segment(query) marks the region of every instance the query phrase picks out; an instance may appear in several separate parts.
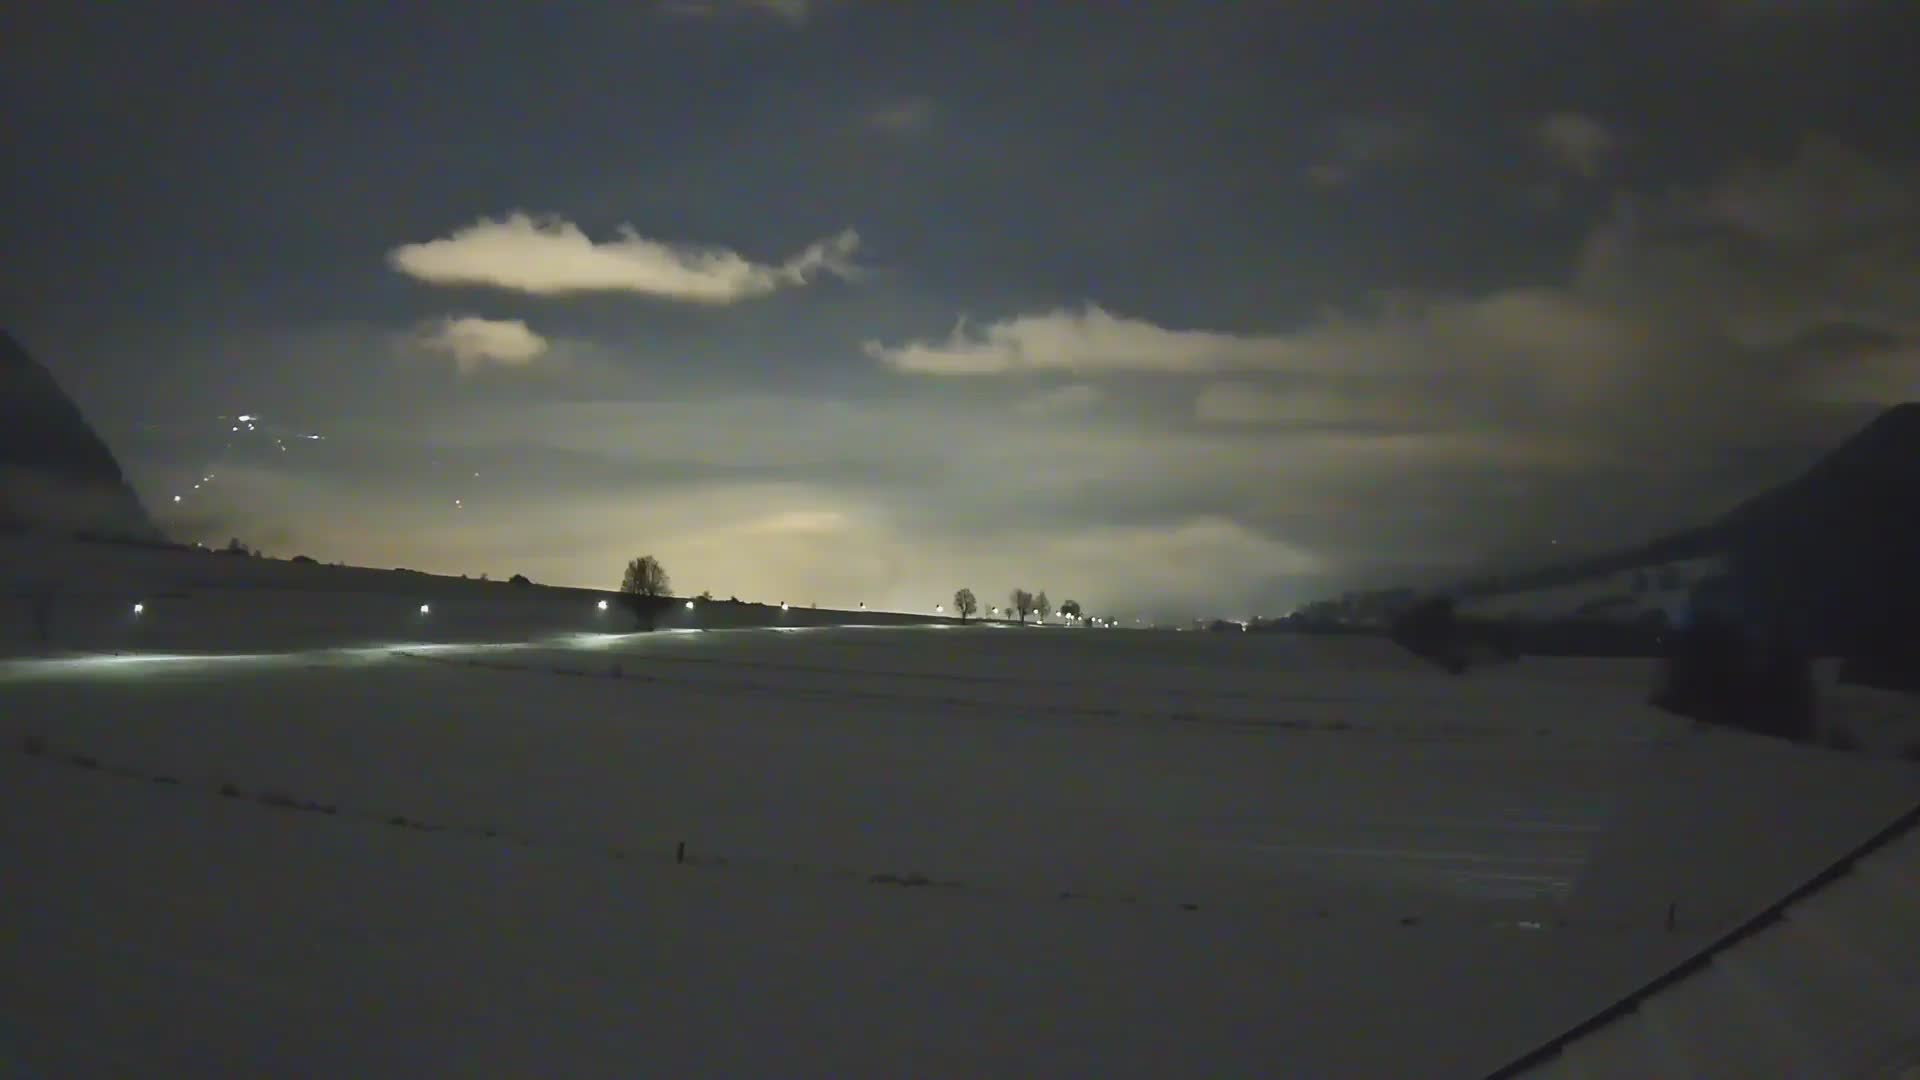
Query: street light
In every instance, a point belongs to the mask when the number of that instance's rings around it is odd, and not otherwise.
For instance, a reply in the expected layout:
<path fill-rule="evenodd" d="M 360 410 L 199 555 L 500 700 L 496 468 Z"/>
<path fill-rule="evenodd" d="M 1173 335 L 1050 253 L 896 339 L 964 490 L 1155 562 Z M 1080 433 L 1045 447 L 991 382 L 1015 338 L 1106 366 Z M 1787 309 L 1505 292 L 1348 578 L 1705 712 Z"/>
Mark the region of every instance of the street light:
<path fill-rule="evenodd" d="M 604 611 L 608 609 L 608 601 L 604 599 L 597 600 L 597 610 Z"/>
<path fill-rule="evenodd" d="M 430 605 L 425 603 L 424 603 L 419 606 L 419 613 L 425 615 L 430 613 Z"/>
<path fill-rule="evenodd" d="M 133 614 L 137 616 L 144 612 L 144 604 L 136 602 L 132 607 Z"/>
<path fill-rule="evenodd" d="M 695 606 L 695 602 L 690 599 L 685 603 L 685 607 L 689 610 L 693 610 Z"/>

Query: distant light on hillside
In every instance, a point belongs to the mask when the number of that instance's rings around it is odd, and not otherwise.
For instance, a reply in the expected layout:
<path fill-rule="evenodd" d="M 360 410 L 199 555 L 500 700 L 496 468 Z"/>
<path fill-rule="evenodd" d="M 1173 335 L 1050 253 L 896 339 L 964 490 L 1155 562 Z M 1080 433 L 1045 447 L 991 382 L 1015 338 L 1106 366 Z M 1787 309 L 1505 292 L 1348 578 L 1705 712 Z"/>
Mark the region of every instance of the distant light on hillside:
<path fill-rule="evenodd" d="M 419 613 L 423 615 L 430 613 L 430 605 L 424 603 L 419 606 Z"/>
<path fill-rule="evenodd" d="M 606 599 L 597 600 L 596 606 L 598 610 L 603 611 L 607 610 L 609 605 Z"/>
<path fill-rule="evenodd" d="M 136 602 L 132 607 L 132 610 L 135 615 L 141 615 L 144 611 L 144 604 Z"/>
<path fill-rule="evenodd" d="M 688 610 L 692 610 L 695 606 L 695 602 L 691 599 L 685 602 L 685 606 Z"/>

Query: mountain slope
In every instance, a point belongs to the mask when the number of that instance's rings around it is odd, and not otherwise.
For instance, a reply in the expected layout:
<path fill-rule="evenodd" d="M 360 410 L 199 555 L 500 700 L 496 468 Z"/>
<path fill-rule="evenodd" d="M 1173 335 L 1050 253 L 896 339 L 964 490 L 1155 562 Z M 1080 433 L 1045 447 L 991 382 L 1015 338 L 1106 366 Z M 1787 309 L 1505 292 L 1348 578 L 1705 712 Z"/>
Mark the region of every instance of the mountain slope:
<path fill-rule="evenodd" d="M 1912 637 L 1920 624 L 1920 404 L 1908 403 L 1889 409 L 1799 477 L 1751 499 L 1717 521 L 1710 530 L 1732 558 L 1735 570 L 1776 611 L 1813 638 L 1852 648 L 1875 648 L 1889 641 Z"/>
<path fill-rule="evenodd" d="M 0 531 L 36 530 L 144 540 L 161 537 L 110 450 L 48 370 L 7 333 L 0 330 Z"/>

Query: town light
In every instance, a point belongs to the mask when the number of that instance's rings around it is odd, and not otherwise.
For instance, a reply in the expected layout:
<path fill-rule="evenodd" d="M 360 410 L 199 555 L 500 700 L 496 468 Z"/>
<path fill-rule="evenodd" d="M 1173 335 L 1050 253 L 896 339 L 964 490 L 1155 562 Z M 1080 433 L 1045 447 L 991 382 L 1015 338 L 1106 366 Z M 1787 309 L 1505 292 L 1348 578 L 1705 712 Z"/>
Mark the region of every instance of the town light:
<path fill-rule="evenodd" d="M 133 614 L 137 616 L 144 612 L 144 603 L 135 602 L 132 607 Z"/>
<path fill-rule="evenodd" d="M 597 600 L 597 610 L 604 611 L 608 609 L 608 601 L 604 599 Z"/>
<path fill-rule="evenodd" d="M 685 602 L 685 606 L 688 610 L 692 610 L 695 606 L 695 602 L 691 599 Z"/>
<path fill-rule="evenodd" d="M 422 603 L 418 609 L 420 614 L 425 615 L 430 613 L 430 604 Z"/>

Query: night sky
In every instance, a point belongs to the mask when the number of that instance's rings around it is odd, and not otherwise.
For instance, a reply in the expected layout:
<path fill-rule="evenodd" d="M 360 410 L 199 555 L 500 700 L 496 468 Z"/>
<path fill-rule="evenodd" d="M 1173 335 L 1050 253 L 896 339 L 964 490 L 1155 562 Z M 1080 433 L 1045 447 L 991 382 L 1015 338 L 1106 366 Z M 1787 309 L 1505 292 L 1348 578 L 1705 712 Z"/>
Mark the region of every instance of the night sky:
<path fill-rule="evenodd" d="M 1910 3 L 1665 2 L 1025 4 L 751 0 L 502 4 L 283 1 L 253 5 L 25 3 L 0 14 L 0 134 L 9 155 L 0 207 L 0 321 L 63 380 L 176 538 L 220 543 L 234 534 L 277 555 L 611 588 L 629 556 L 656 553 L 682 593 L 925 610 L 967 584 L 991 604 L 1017 583 L 1112 614 L 1268 615 L 1340 589 L 1456 573 L 1486 558 L 1608 545 L 1694 522 L 1789 474 L 1920 384 L 1920 17 Z"/>

